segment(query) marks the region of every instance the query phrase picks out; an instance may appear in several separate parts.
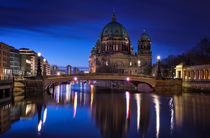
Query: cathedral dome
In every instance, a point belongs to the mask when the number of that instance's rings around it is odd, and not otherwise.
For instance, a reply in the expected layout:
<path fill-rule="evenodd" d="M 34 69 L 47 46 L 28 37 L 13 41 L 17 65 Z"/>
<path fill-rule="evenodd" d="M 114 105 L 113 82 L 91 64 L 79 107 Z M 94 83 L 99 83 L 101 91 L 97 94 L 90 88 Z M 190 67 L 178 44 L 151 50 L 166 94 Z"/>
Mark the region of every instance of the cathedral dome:
<path fill-rule="evenodd" d="M 117 22 L 111 22 L 107 24 L 103 29 L 101 33 L 101 38 L 108 36 L 109 37 L 116 37 L 114 36 L 121 37 L 128 37 L 128 35 L 127 31 L 124 27 L 124 26 Z"/>
<path fill-rule="evenodd" d="M 144 29 L 144 33 L 142 33 L 141 37 L 140 35 L 140 40 L 143 41 L 150 41 L 150 39 L 147 33 L 146 34 Z"/>
<path fill-rule="evenodd" d="M 108 23 L 103 29 L 100 36 L 101 40 L 103 37 L 129 37 L 127 31 L 124 26 L 116 21 L 116 18 L 115 13 L 113 13 L 112 22 Z"/>

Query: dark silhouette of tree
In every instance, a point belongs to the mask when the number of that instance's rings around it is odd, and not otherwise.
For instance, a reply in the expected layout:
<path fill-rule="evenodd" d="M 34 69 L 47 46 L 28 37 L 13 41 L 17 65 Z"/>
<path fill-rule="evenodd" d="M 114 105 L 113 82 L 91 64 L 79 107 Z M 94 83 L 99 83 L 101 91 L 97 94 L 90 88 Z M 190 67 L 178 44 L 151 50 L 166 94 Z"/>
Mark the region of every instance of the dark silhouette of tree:
<path fill-rule="evenodd" d="M 186 65 L 197 65 L 210 64 L 210 38 L 203 38 L 203 39 L 189 50 L 186 52 L 182 54 L 176 56 L 174 55 L 170 55 L 166 58 L 161 61 L 161 67 L 164 69 L 162 69 L 164 72 L 164 77 L 173 77 L 175 73 L 175 66 L 181 63 L 184 63 Z"/>

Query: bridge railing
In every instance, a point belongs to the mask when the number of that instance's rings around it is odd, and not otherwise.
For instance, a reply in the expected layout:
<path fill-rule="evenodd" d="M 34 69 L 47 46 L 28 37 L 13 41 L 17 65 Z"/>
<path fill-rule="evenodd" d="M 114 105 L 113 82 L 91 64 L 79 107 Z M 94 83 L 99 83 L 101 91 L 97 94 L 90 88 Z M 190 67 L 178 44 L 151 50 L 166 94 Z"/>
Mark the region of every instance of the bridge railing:
<path fill-rule="evenodd" d="M 147 75 L 132 75 L 126 74 L 112 73 L 90 73 L 88 74 L 75 74 L 67 75 L 69 74 L 55 75 L 50 75 L 46 76 L 47 78 L 56 77 L 61 77 L 76 76 L 93 76 L 102 75 L 106 75 L 121 76 L 125 76 L 132 77 L 130 76 L 135 77 L 141 77 L 150 78 L 154 78 L 154 77 Z"/>

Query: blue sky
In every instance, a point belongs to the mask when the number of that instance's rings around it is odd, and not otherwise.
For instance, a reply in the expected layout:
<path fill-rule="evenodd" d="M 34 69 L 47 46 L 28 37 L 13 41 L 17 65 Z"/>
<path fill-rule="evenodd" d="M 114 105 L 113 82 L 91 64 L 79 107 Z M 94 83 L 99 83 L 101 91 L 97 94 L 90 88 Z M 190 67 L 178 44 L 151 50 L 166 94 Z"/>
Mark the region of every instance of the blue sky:
<path fill-rule="evenodd" d="M 47 58 L 49 63 L 64 66 L 69 64 L 73 66 L 88 66 L 88 59 L 91 49 L 95 44 L 104 26 L 111 21 L 113 7 L 115 8 L 117 19 L 117 21 L 124 25 L 128 32 L 134 49 L 137 50 L 137 42 L 145 27 L 152 41 L 153 63 L 157 55 L 159 55 L 163 58 L 171 54 L 178 54 L 183 52 L 190 48 L 200 41 L 200 39 L 210 36 L 210 9 L 208 6 L 210 5 L 210 1 L 206 0 L 169 0 L 158 0 L 160 1 L 152 0 L 89 0 L 34 0 L 0 0 L 0 41 L 17 48 L 29 48 L 37 52 L 41 52 L 43 56 Z"/>

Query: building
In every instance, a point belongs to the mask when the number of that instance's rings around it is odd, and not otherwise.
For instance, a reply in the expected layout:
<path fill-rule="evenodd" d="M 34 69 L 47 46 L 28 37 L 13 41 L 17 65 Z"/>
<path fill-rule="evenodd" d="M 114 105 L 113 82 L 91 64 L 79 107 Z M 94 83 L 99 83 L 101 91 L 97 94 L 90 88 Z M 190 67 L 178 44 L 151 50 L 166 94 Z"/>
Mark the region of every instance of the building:
<path fill-rule="evenodd" d="M 52 67 L 51 73 L 52 75 L 56 75 L 58 70 L 58 66 L 54 65 Z"/>
<path fill-rule="evenodd" d="M 50 66 L 50 65 L 46 59 L 44 58 L 41 63 L 42 67 L 41 65 L 42 71 L 42 75 L 51 75 Z"/>
<path fill-rule="evenodd" d="M 12 74 L 16 76 L 23 75 L 23 72 L 21 71 L 20 60 L 20 55 L 19 50 L 14 48 L 15 47 L 11 47 L 10 52 L 10 69 L 12 70 Z"/>
<path fill-rule="evenodd" d="M 67 74 L 70 75 L 71 75 L 71 67 L 72 69 L 71 65 L 67 65 Z"/>
<path fill-rule="evenodd" d="M 151 75 L 152 65 L 151 41 L 148 35 L 144 31 L 140 37 L 138 41 L 138 54 L 134 54 L 134 50 L 131 44 L 129 36 L 126 29 L 125 28 L 122 24 L 118 23 L 116 19 L 115 12 L 113 12 L 113 14 L 112 21 L 109 23 L 104 27 L 96 44 L 91 51 L 91 55 L 89 58 L 89 72 L 92 73 L 117 73 L 128 74 L 137 75 L 142 74 L 147 75 Z"/>
<path fill-rule="evenodd" d="M 176 66 L 176 78 L 179 78 L 185 80 L 195 80 L 193 81 L 199 80 L 197 81 L 202 80 L 210 80 L 210 65 L 203 65 L 189 66 L 185 66 L 184 64 L 180 64 Z"/>
<path fill-rule="evenodd" d="M 76 67 L 74 67 L 73 70 L 73 74 L 79 74 L 80 73 L 80 69 Z"/>
<path fill-rule="evenodd" d="M 7 79 L 11 77 L 12 76 L 12 72 L 10 68 L 10 50 L 12 48 L 8 45 L 1 42 L 0 43 L 0 77 L 1 81 L 3 79 Z"/>
<path fill-rule="evenodd" d="M 21 57 L 21 70 L 22 70 L 24 75 L 27 76 L 36 76 L 37 72 L 37 53 L 32 50 L 26 48 L 23 48 L 19 49 Z"/>

